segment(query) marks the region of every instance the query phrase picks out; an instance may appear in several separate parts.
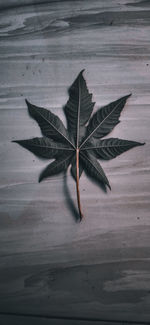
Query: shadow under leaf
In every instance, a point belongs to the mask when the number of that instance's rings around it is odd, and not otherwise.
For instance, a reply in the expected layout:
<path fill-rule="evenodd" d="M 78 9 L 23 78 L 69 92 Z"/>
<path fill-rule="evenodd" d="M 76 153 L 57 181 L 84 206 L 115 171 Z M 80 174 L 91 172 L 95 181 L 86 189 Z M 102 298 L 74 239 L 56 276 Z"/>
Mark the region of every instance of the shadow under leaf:
<path fill-rule="evenodd" d="M 76 221 L 80 221 L 80 218 L 78 210 L 76 207 L 74 202 L 71 196 L 67 182 L 67 174 L 65 171 L 64 176 L 64 193 L 66 198 L 66 202 L 69 208 L 72 213 L 73 216 Z"/>

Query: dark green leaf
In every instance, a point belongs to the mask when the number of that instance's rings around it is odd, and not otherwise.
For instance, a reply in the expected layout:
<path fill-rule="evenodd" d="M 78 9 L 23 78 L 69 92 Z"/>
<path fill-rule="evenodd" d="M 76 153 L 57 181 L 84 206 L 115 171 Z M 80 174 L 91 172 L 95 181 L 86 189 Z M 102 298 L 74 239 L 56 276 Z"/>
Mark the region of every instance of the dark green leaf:
<path fill-rule="evenodd" d="M 68 167 L 70 163 L 72 158 L 72 154 L 64 154 L 47 166 L 41 174 L 39 179 L 39 183 L 40 182 L 45 178 L 61 173 L 63 171 L 67 170 Z"/>
<path fill-rule="evenodd" d="M 127 100 L 131 95 L 132 94 L 125 96 L 101 108 L 94 114 L 89 123 L 87 127 L 87 134 L 86 138 L 82 143 L 80 147 L 82 147 L 91 137 L 98 138 L 105 136 L 112 131 L 112 130 L 119 122 L 119 120 L 120 114 Z"/>
<path fill-rule="evenodd" d="M 94 104 L 92 101 L 92 94 L 90 94 L 87 88 L 85 80 L 82 74 L 84 70 L 82 70 L 79 74 L 74 82 L 71 86 L 69 90 L 69 99 L 64 109 L 65 111 L 66 116 L 68 124 L 68 129 L 74 136 L 76 147 L 78 147 L 83 136 L 81 133 L 81 127 L 85 126 L 85 125 L 89 119 L 93 110 Z"/>
<path fill-rule="evenodd" d="M 12 142 L 15 142 L 34 153 L 36 155 L 40 157 L 47 158 L 49 159 L 54 158 L 63 153 L 66 152 L 70 153 L 73 152 L 73 148 L 70 147 L 66 144 L 58 143 L 49 138 L 45 137 L 39 138 L 36 137 L 36 138 L 26 140 L 22 140 L 14 141 Z"/>
<path fill-rule="evenodd" d="M 89 152 L 85 151 L 81 151 L 80 155 L 86 170 L 87 170 L 88 174 L 96 180 L 98 180 L 103 183 L 105 184 L 111 189 L 109 182 L 101 166 L 94 156 L 92 156 Z"/>
<path fill-rule="evenodd" d="M 64 108 L 67 120 L 68 130 L 65 127 L 59 117 L 46 109 L 33 105 L 26 101 L 30 115 L 38 122 L 44 137 L 25 140 L 14 141 L 32 152 L 38 156 L 50 159 L 55 157 L 55 160 L 47 166 L 40 176 L 39 181 L 42 181 L 44 178 L 52 176 L 66 170 L 71 163 L 71 173 L 76 182 L 77 198 L 80 220 L 83 216 L 81 205 L 79 186 L 79 179 L 84 169 L 85 169 L 90 176 L 110 188 L 109 182 L 101 166 L 96 158 L 111 159 L 136 146 L 142 145 L 142 143 L 114 138 L 101 140 L 101 138 L 111 132 L 114 127 L 119 123 L 119 118 L 122 110 L 126 102 L 130 95 L 125 96 L 101 108 L 90 118 L 93 111 L 94 103 L 92 100 L 92 94 L 88 91 L 82 70 L 77 77 L 69 89 L 69 99 Z"/>
<path fill-rule="evenodd" d="M 87 150 L 94 153 L 97 158 L 99 158 L 107 160 L 114 158 L 124 152 L 134 147 L 143 145 L 145 143 L 141 143 L 133 141 L 126 140 L 115 138 L 111 138 L 107 139 L 100 140 L 96 139 L 92 139 L 94 140 L 86 144 L 84 148 L 82 148 L 82 151 Z"/>
<path fill-rule="evenodd" d="M 28 104 L 28 109 L 30 114 L 38 123 L 44 136 L 51 138 L 57 141 L 66 142 L 73 146 L 70 140 L 69 141 L 69 136 L 67 131 L 59 117 L 54 114 L 50 111 L 44 108 L 38 107 L 34 105 L 33 105 L 26 100 L 27 106 Z"/>

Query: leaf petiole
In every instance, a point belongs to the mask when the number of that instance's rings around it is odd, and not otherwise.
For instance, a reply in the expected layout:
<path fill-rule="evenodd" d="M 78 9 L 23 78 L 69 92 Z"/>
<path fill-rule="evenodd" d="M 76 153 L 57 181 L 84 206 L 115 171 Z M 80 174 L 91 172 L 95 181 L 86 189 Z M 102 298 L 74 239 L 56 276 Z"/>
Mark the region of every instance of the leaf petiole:
<path fill-rule="evenodd" d="M 80 222 L 84 216 L 82 212 L 81 205 L 80 197 L 79 182 L 79 148 L 77 148 L 76 151 L 76 184 L 77 198 L 78 208 L 79 210 Z"/>

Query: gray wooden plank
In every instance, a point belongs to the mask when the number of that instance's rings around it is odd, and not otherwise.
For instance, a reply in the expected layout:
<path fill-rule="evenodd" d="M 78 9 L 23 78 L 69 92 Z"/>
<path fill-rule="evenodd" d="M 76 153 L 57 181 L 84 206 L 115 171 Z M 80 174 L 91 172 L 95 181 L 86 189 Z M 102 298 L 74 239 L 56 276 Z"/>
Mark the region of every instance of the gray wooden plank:
<path fill-rule="evenodd" d="M 1 182 L 0 187 L 0 254 L 1 258 L 0 271 L 0 311 L 25 314 L 54 315 L 61 317 L 91 317 L 112 320 L 141 321 L 150 321 L 149 305 L 150 301 L 149 251 L 150 220 L 149 216 L 150 206 L 149 151 L 150 139 L 149 128 L 150 124 L 149 101 L 150 103 L 149 80 L 150 58 L 149 54 L 150 12 L 146 2 L 130 1 L 62 1 L 45 2 L 22 1 L 20 6 L 16 0 L 5 2 L 5 10 L 0 13 L 1 24 L 0 35 L 0 64 L 1 78 L 0 101 L 0 148 L 1 152 L 0 165 Z M 106 194 L 84 174 L 80 182 L 83 211 L 86 217 L 82 224 L 76 223 L 76 201 L 75 184 L 68 171 L 67 176 L 60 175 L 38 185 L 38 177 L 40 172 L 48 162 L 39 159 L 16 144 L 12 144 L 11 140 L 39 136 L 41 132 L 35 122 L 28 115 L 24 98 L 28 98 L 31 102 L 49 108 L 66 122 L 62 108 L 67 100 L 67 90 L 79 71 L 84 68 L 88 85 L 96 102 L 96 108 L 132 91 L 132 96 L 129 100 L 121 116 L 121 122 L 112 133 L 111 136 L 146 142 L 146 146 L 136 148 L 111 161 L 102 163 L 111 183 L 112 191 Z M 14 316 L 16 324 L 24 320 Z M 53 324 L 61 324 L 61 320 L 54 320 Z M 3 321 L 10 323 L 8 315 Z M 39 324 L 48 321 L 39 320 Z"/>
<path fill-rule="evenodd" d="M 125 324 L 124 322 L 120 321 L 107 321 L 95 319 L 91 320 L 83 319 L 78 320 L 72 319 L 65 319 L 67 318 L 62 319 L 50 317 L 51 318 L 47 317 L 24 316 L 18 315 L 19 316 L 9 315 L 0 315 L 0 317 L 1 325 L 5 325 L 6 324 L 8 325 L 13 323 L 13 325 L 15 325 L 22 324 L 22 325 L 26 324 L 27 321 L 29 325 L 31 324 L 32 325 L 36 324 L 37 325 L 46 325 L 50 324 L 57 325 L 63 325 L 67 324 L 76 325 L 81 325 L 88 324 L 86 325 L 99 324 L 103 325 L 116 324 L 121 325 Z M 146 325 L 149 323 L 143 322 L 126 322 L 127 325 Z"/>

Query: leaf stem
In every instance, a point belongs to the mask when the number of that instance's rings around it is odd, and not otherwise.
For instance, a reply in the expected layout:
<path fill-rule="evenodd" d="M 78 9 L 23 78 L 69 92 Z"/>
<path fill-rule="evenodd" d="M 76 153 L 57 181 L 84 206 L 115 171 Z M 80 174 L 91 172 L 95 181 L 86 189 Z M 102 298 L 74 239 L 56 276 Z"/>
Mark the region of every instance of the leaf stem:
<path fill-rule="evenodd" d="M 80 217 L 80 221 L 82 220 L 83 216 L 81 208 L 80 194 L 79 185 L 79 148 L 77 148 L 76 151 L 76 184 L 77 198 L 79 213 Z"/>

